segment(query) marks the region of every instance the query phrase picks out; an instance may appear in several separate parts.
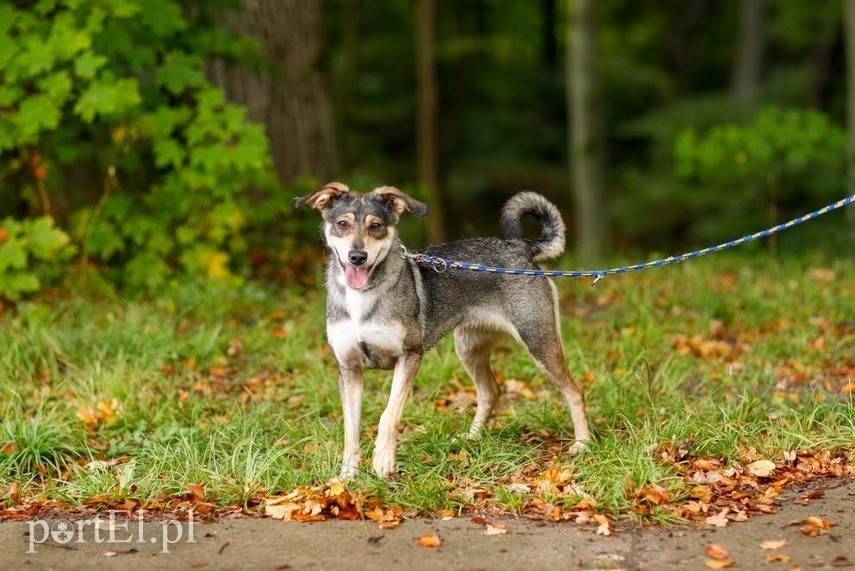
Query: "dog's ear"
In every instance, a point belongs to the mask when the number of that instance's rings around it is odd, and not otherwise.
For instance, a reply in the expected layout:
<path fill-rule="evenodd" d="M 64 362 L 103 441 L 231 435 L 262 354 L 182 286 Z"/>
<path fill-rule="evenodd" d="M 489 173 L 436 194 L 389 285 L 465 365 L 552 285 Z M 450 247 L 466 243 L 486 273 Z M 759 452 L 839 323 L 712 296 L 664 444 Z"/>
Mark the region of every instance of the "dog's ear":
<path fill-rule="evenodd" d="M 322 211 L 330 206 L 339 198 L 350 191 L 349 187 L 339 182 L 330 182 L 320 189 L 306 196 L 298 198 L 295 203 L 295 207 L 300 207 L 305 205 Z"/>
<path fill-rule="evenodd" d="M 407 210 L 419 216 L 426 216 L 428 213 L 428 205 L 409 196 L 395 187 L 389 186 L 383 186 L 373 190 L 372 194 L 378 196 L 390 204 L 395 211 L 400 214 Z"/>

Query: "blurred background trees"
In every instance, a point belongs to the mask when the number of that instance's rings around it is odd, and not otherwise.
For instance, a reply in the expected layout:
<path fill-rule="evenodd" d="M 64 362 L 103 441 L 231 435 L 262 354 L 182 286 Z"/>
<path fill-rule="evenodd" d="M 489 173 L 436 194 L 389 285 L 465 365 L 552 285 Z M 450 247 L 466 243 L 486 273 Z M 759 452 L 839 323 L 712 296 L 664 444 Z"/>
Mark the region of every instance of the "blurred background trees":
<path fill-rule="evenodd" d="M 12 0 L 0 4 L 0 268 L 1 296 L 11 300 L 52 282 L 106 292 L 118 286 L 135 292 L 155 289 L 188 276 L 236 283 L 249 277 L 299 279 L 310 250 L 317 250 L 317 220 L 292 210 L 292 198 L 329 179 L 342 179 L 358 190 L 392 183 L 434 204 L 430 221 L 410 221 L 403 230 L 414 244 L 498 231 L 498 208 L 513 192 L 533 188 L 557 202 L 576 235 L 576 263 L 593 263 L 606 254 L 676 251 L 734 237 L 832 201 L 846 194 L 854 105 L 846 90 L 852 76 L 853 0 L 815 4 L 761 0 L 664 0 L 655 4 L 615 0 L 452 1 L 438 0 Z M 838 215 L 801 230 L 797 241 L 781 236 L 779 250 L 852 247 L 852 232 Z"/>

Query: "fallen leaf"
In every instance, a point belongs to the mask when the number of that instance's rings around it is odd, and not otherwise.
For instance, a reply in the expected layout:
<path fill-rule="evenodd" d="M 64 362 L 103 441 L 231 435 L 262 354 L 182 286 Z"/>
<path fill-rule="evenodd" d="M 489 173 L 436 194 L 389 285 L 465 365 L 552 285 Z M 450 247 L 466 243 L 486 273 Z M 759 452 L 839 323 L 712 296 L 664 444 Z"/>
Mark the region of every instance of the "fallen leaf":
<path fill-rule="evenodd" d="M 804 525 L 800 526 L 799 530 L 804 534 L 810 537 L 814 537 L 825 534 L 831 526 L 830 522 L 814 516 L 810 516 L 804 520 Z"/>
<path fill-rule="evenodd" d="M 726 516 L 729 510 L 728 508 L 724 508 L 717 514 L 705 518 L 705 523 L 712 526 L 717 527 L 725 527 L 729 521 Z"/>
<path fill-rule="evenodd" d="M 20 488 L 18 482 L 12 482 L 9 487 L 8 492 L 11 501 L 15 504 L 19 503 L 19 496 Z"/>
<path fill-rule="evenodd" d="M 714 559 L 723 560 L 727 559 L 729 555 L 728 551 L 722 545 L 715 543 L 707 545 L 705 551 L 707 556 Z"/>
<path fill-rule="evenodd" d="M 484 535 L 502 535 L 506 534 L 508 530 L 503 524 L 496 522 L 492 523 L 487 523 Z"/>
<path fill-rule="evenodd" d="M 191 495 L 194 501 L 205 501 L 205 493 L 204 488 L 201 484 L 195 483 L 187 483 L 187 488 Z"/>
<path fill-rule="evenodd" d="M 719 560 L 709 559 L 705 561 L 705 566 L 709 568 L 716 569 L 720 569 L 732 567 L 734 564 L 734 560 Z"/>
<path fill-rule="evenodd" d="M 419 545 L 422 547 L 431 548 L 435 548 L 440 546 L 442 542 L 440 538 L 437 534 L 433 533 L 426 533 L 419 538 Z"/>
<path fill-rule="evenodd" d="M 612 535 L 611 523 L 609 519 L 604 515 L 600 514 L 595 514 L 593 517 L 594 521 L 599 524 L 595 534 L 599 535 L 608 536 Z"/>
<path fill-rule="evenodd" d="M 779 540 L 765 540 L 759 544 L 760 548 L 766 550 L 773 550 L 778 549 L 782 547 L 787 544 L 787 540 L 781 539 Z"/>
<path fill-rule="evenodd" d="M 747 469 L 748 473 L 757 477 L 770 477 L 774 472 L 776 467 L 774 463 L 768 460 L 758 460 L 748 464 Z"/>
<path fill-rule="evenodd" d="M 292 502 L 280 504 L 269 504 L 265 505 L 265 514 L 275 519 L 281 519 L 285 521 L 291 521 L 293 513 L 299 511 L 302 505 Z"/>
<path fill-rule="evenodd" d="M 770 553 L 765 555 L 765 560 L 769 562 L 779 562 L 786 563 L 791 560 L 791 556 L 785 554 L 775 553 Z"/>

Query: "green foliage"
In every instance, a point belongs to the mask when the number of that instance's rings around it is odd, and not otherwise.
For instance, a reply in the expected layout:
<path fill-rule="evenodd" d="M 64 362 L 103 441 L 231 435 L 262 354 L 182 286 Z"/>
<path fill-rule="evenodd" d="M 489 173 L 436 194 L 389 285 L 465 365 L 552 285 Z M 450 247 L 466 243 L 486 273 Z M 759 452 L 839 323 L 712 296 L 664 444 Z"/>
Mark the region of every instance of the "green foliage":
<path fill-rule="evenodd" d="M 846 135 L 843 129 L 831 123 L 825 114 L 812 110 L 770 108 L 760 113 L 754 122 L 748 125 L 728 124 L 715 127 L 702 137 L 693 130 L 687 130 L 678 139 L 675 151 L 677 173 L 683 177 L 693 177 L 708 185 L 719 187 L 727 186 L 778 187 L 795 178 L 808 181 L 822 179 L 824 175 L 832 177 L 839 185 L 843 184 Z M 789 191 L 807 190 L 803 187 Z"/>
<path fill-rule="evenodd" d="M 251 43 L 228 36 L 211 16 L 225 9 L 227 2 L 214 0 L 199 3 L 192 10 L 173 0 L 100 0 L 96 2 L 41 0 L 0 6 L 0 157 L 10 165 L 0 176 L 11 181 L 0 193 L 11 204 L 29 203 L 29 210 L 47 209 L 46 198 L 60 196 L 76 210 L 71 218 L 70 234 L 79 245 L 88 273 L 108 265 L 107 279 L 135 290 L 161 287 L 171 276 L 184 275 L 222 280 L 235 280 L 231 256 L 246 247 L 240 234 L 246 216 L 242 202 L 248 190 L 272 187 L 266 136 L 261 125 L 246 121 L 245 109 L 225 102 L 224 94 L 207 81 L 202 70 L 205 57 L 220 56 L 228 58 L 252 51 Z M 86 171 L 85 185 L 69 173 Z M 82 207 L 100 194 L 95 206 Z"/>
<path fill-rule="evenodd" d="M 647 137 L 653 142 L 650 164 L 646 166 L 626 165 L 620 170 L 621 186 L 625 189 L 614 201 L 616 216 L 622 230 L 639 243 L 659 247 L 677 239 L 696 245 L 707 245 L 758 230 L 804 213 L 842 196 L 845 192 L 845 132 L 824 113 L 814 110 L 770 106 L 757 110 L 732 106 L 724 96 L 700 98 L 673 105 L 627 124 L 626 133 Z M 829 218 L 806 240 L 800 240 L 806 246 L 833 234 L 834 218 Z M 638 216 L 639 211 L 656 209 L 657 217 Z M 789 238 L 785 235 L 780 238 L 785 243 Z"/>
<path fill-rule="evenodd" d="M 704 198 L 704 204 L 718 209 L 719 221 L 709 220 L 706 226 L 711 237 L 723 237 L 727 231 L 757 229 L 782 222 L 784 217 L 803 213 L 805 203 L 818 204 L 840 196 L 845 190 L 845 161 L 846 135 L 843 129 L 835 125 L 822 113 L 812 110 L 770 108 L 759 113 L 753 122 L 745 124 L 731 123 L 715 126 L 702 136 L 694 130 L 687 130 L 678 138 L 675 148 L 675 169 L 678 177 L 695 185 L 694 193 Z M 721 212 L 740 213 L 745 223 L 741 227 L 734 224 L 731 216 L 720 216 Z"/>
<path fill-rule="evenodd" d="M 41 286 L 40 274 L 44 272 L 44 265 L 66 261 L 76 250 L 69 242 L 69 238 L 67 234 L 54 226 L 53 220 L 48 215 L 36 218 L 19 221 L 9 217 L 0 221 L 0 298 L 18 300 L 22 294 L 37 291 Z"/>

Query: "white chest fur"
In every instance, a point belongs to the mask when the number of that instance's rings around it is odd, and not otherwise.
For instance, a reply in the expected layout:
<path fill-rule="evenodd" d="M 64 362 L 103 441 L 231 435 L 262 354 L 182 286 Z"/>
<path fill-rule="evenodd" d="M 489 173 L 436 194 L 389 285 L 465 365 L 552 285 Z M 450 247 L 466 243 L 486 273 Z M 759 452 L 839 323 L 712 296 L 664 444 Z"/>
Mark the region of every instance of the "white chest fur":
<path fill-rule="evenodd" d="M 369 317 L 377 300 L 377 295 L 370 292 L 362 292 L 346 288 L 344 301 L 350 318 L 327 324 L 327 338 L 339 363 L 354 363 L 367 364 L 367 357 L 364 350 L 365 346 L 374 354 L 395 358 L 402 354 L 404 338 L 407 331 L 399 321 L 380 321 Z"/>

